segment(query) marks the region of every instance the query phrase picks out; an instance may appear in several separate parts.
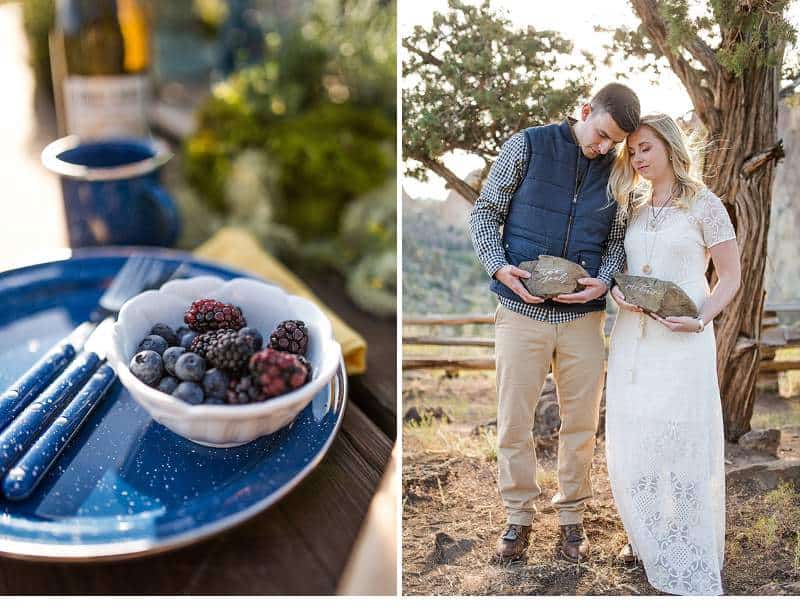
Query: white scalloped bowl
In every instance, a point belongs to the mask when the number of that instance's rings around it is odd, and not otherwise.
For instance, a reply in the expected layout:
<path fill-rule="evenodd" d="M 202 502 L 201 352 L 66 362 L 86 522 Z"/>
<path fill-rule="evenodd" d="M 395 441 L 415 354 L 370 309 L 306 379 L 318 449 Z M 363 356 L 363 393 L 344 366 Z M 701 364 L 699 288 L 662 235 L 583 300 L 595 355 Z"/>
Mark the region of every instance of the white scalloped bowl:
<path fill-rule="evenodd" d="M 143 292 L 125 303 L 112 330 L 112 343 L 108 358 L 124 386 L 138 403 L 157 421 L 177 434 L 199 444 L 216 447 L 229 447 L 243 444 L 287 426 L 302 410 L 332 379 L 340 362 L 341 348 L 334 338 L 331 322 L 315 304 L 301 297 L 290 295 L 278 287 L 254 280 L 239 278 L 227 282 L 210 275 L 166 282 L 160 289 Z M 190 303 L 201 298 L 212 298 L 241 307 L 249 326 L 258 329 L 266 338 L 281 320 L 300 319 L 307 323 L 309 334 L 309 350 L 306 356 L 311 361 L 313 377 L 307 384 L 289 393 L 260 402 L 243 405 L 191 405 L 142 382 L 131 373 L 129 364 L 139 344 L 156 322 L 164 322 L 175 328 L 184 324 L 183 316 Z"/>

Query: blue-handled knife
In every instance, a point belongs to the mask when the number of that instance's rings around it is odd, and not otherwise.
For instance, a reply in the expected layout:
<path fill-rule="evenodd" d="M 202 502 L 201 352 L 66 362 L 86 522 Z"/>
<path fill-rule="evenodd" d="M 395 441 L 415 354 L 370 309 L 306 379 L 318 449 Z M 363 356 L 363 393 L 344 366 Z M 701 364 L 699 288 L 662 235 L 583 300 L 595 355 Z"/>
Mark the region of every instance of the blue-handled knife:
<path fill-rule="evenodd" d="M 94 409 L 102 400 L 116 380 L 116 375 L 112 367 L 107 363 L 101 365 L 77 395 L 15 465 L 9 471 L 2 484 L 3 495 L 10 500 L 22 500 L 29 497 L 39 483 Z"/>

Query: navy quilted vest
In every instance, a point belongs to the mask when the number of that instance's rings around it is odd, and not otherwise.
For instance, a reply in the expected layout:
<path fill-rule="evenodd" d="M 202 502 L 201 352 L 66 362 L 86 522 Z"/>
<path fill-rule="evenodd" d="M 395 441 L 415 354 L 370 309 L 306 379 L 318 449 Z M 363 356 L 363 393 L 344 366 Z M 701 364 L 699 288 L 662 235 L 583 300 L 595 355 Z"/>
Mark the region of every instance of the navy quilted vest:
<path fill-rule="evenodd" d="M 592 277 L 597 276 L 601 261 L 601 255 L 617 210 L 616 203 L 607 199 L 606 188 L 614 157 L 614 151 L 591 160 L 578 153 L 579 149 L 573 141 L 568 122 L 529 128 L 524 132 L 531 153 L 527 171 L 512 200 L 503 230 L 503 242 L 507 260 L 515 266 L 526 260 L 534 260 L 541 254 L 563 257 L 583 266 Z M 537 308 L 581 313 L 605 309 L 605 296 L 583 304 L 563 304 L 548 300 Z M 499 281 L 492 279 L 491 290 L 501 296 L 520 302 L 519 297 Z M 580 188 L 575 193 L 576 171 L 579 162 L 583 177 Z"/>

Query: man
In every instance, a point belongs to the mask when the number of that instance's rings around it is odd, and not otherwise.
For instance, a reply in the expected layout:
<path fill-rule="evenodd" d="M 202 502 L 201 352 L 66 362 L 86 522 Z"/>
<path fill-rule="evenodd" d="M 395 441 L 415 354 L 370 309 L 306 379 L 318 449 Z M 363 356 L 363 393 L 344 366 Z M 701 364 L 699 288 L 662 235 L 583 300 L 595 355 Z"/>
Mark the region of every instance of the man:
<path fill-rule="evenodd" d="M 534 500 L 540 493 L 533 433 L 535 408 L 551 363 L 559 399 L 561 423 L 558 453 L 558 491 L 551 501 L 559 514 L 562 557 L 576 562 L 584 558 L 590 545 L 581 524 L 586 501 L 591 498 L 590 471 L 603 382 L 605 296 L 614 275 L 624 267 L 624 227 L 616 217 L 616 202 L 609 201 L 606 190 L 616 145 L 639 126 L 640 104 L 635 92 L 623 85 L 611 82 L 580 108 L 580 120 L 569 118 L 561 123 L 529 128 L 511 137 L 503 146 L 471 214 L 470 229 L 476 253 L 492 279 L 491 290 L 499 296 L 495 322 L 496 366 L 498 398 L 498 482 L 507 517 L 507 526 L 496 547 L 495 560 L 506 562 L 525 557 L 535 510 Z M 535 260 L 541 254 L 558 256 L 581 264 L 592 277 L 580 280 L 583 290 L 545 301 L 530 294 L 520 280 L 530 276 L 517 266 L 524 260 Z"/>

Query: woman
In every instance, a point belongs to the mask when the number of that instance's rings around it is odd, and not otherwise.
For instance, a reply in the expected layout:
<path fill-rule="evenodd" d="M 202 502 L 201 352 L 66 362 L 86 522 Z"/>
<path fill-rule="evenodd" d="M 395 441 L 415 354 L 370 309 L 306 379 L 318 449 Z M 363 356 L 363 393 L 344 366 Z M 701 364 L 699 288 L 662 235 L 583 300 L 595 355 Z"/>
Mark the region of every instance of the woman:
<path fill-rule="evenodd" d="M 693 299 L 700 313 L 698 317 L 651 318 L 627 302 L 617 285 L 611 292 L 620 309 L 611 338 L 607 384 L 606 447 L 610 484 L 630 542 L 619 555 L 624 561 L 642 561 L 650 583 L 659 590 L 675 594 L 721 594 L 725 525 L 724 441 L 712 320 L 729 304 L 740 284 L 739 256 L 733 227 L 721 201 L 700 181 L 685 138 L 677 124 L 665 114 L 642 116 L 640 127 L 626 139 L 609 180 L 609 190 L 627 221 L 625 244 L 628 274 L 673 281 Z M 710 256 L 720 279 L 711 292 L 705 277 Z"/>

